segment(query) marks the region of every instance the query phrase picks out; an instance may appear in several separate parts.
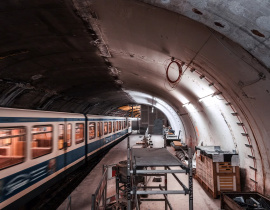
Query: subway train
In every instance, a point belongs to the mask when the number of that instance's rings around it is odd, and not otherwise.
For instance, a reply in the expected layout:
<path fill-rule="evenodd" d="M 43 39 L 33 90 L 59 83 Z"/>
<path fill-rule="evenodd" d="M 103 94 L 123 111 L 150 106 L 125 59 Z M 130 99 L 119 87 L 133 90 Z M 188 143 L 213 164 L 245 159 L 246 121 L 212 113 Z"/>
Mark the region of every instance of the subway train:
<path fill-rule="evenodd" d="M 58 181 L 64 176 L 73 171 L 92 157 L 121 140 L 131 132 L 131 124 L 130 119 L 122 117 L 103 116 L 41 111 L 4 108 L 0 108 L 0 209 L 20 206 L 50 186 Z"/>

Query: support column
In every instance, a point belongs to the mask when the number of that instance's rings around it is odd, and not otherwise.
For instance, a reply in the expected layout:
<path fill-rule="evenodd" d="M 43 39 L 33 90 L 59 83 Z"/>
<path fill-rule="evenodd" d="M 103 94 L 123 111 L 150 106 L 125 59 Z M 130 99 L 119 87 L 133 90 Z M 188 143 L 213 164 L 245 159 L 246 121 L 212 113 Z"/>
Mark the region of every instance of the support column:
<path fill-rule="evenodd" d="M 132 209 L 131 204 L 131 186 L 130 171 L 130 164 L 131 166 L 130 161 L 130 140 L 128 136 L 127 143 L 127 198 L 128 202 L 127 203 L 127 210 L 131 210 Z"/>
<path fill-rule="evenodd" d="M 193 210 L 193 181 L 192 166 L 192 155 L 191 148 L 189 148 L 188 151 L 189 158 L 188 162 L 189 172 L 189 210 Z"/>
<path fill-rule="evenodd" d="M 165 178 L 164 176 L 165 182 L 165 191 L 167 191 L 168 190 L 167 183 L 168 182 L 167 177 L 167 173 L 165 173 Z M 166 198 L 165 200 L 165 210 L 169 209 L 168 208 L 168 204 Z M 167 170 L 167 167 L 164 167 L 165 170 Z M 167 196 L 167 194 L 164 195 Z"/>

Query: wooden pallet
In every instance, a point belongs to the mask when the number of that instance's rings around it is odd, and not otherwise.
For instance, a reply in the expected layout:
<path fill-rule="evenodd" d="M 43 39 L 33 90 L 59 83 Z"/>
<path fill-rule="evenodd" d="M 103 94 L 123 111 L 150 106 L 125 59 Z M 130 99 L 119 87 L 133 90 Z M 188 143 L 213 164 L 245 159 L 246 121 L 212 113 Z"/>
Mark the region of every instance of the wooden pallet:
<path fill-rule="evenodd" d="M 205 190 L 209 193 L 210 193 L 210 194 L 213 198 L 217 198 L 217 196 L 218 196 L 216 192 L 210 189 L 208 185 L 197 176 L 195 176 L 196 179 Z"/>
<path fill-rule="evenodd" d="M 231 166 L 230 162 L 215 162 L 210 158 L 206 156 L 202 155 L 200 155 L 200 156 L 196 158 L 196 175 L 197 179 L 204 189 L 206 189 L 211 194 L 213 198 L 217 198 L 220 193 L 224 191 L 240 191 L 240 176 L 239 167 L 233 166 Z"/>

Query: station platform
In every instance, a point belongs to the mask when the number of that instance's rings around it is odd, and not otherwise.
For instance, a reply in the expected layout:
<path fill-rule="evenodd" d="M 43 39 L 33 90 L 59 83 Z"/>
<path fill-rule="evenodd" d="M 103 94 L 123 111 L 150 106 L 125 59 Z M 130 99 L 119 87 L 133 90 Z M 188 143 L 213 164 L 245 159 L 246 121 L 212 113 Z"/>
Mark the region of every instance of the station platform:
<path fill-rule="evenodd" d="M 58 208 L 58 210 L 66 210 L 70 202 L 70 208 L 67 209 L 86 210 L 91 209 L 91 196 L 96 190 L 101 179 L 103 167 L 103 165 L 117 164 L 119 162 L 127 159 L 127 138 L 126 138 L 109 151 L 105 156 L 89 174 L 74 191 L 70 194 L 70 199 L 66 199 Z M 220 209 L 220 199 L 213 199 L 199 184 L 197 180 L 193 179 L 193 193 L 194 201 L 193 205 L 195 210 L 205 209 L 214 210 Z M 169 200 L 172 205 L 173 209 L 182 209 L 184 210 L 189 208 L 189 199 L 188 195 L 168 195 Z M 143 210 L 164 210 L 164 202 L 150 202 L 142 202 L 140 208 Z M 162 135 L 152 135 L 151 139 L 153 142 L 153 148 L 160 148 L 164 146 L 164 141 Z M 133 147 L 140 148 L 140 146 L 135 144 L 143 139 L 143 135 L 132 134 L 134 135 L 130 135 L 130 146 Z M 173 190 L 178 190 L 179 185 L 170 173 L 168 176 L 168 189 Z M 188 185 L 188 180 L 185 174 L 177 174 L 177 176 L 184 184 Z M 108 183 L 108 191 L 112 191 L 115 186 L 116 185 Z M 156 184 L 152 182 L 154 177 L 150 177 L 148 182 L 149 186 Z M 167 147 L 168 151 L 174 154 L 175 152 L 172 147 Z"/>

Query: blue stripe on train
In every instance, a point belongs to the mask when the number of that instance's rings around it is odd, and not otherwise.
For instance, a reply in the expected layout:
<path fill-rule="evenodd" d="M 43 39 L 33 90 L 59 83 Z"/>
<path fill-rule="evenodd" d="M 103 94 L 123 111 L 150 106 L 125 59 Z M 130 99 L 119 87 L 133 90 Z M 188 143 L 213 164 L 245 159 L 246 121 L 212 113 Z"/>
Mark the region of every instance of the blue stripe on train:
<path fill-rule="evenodd" d="M 0 203 L 36 183 L 50 175 L 56 171 L 60 170 L 66 166 L 64 165 L 68 165 L 75 161 L 84 156 L 85 146 L 81 147 L 66 153 L 58 156 L 55 158 L 48 160 L 36 165 L 4 178 L 0 180 Z M 89 153 L 116 139 L 122 136 L 129 131 L 125 130 L 104 139 L 99 140 L 88 144 L 88 153 Z"/>

